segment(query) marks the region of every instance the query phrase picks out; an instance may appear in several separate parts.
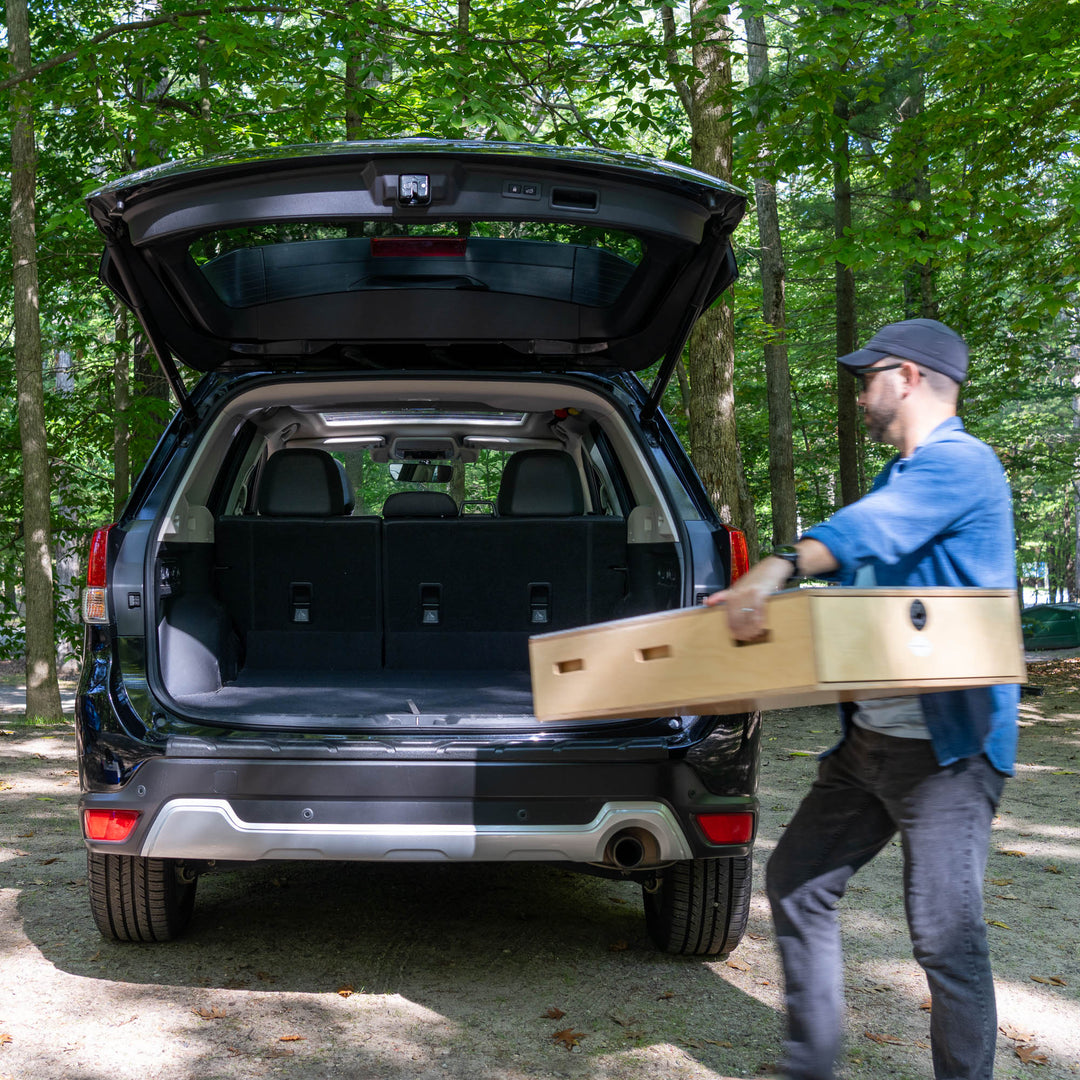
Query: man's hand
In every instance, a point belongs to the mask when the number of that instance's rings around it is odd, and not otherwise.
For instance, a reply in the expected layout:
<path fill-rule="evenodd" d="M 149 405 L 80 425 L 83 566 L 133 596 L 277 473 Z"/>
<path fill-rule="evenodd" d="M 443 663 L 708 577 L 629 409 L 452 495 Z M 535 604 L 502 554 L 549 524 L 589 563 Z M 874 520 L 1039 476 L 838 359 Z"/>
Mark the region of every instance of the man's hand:
<path fill-rule="evenodd" d="M 755 565 L 749 572 L 738 579 L 731 588 L 714 593 L 707 597 L 704 602 L 706 606 L 726 606 L 730 632 L 736 640 L 751 641 L 760 637 L 766 632 L 765 605 L 767 598 L 787 581 L 791 573 L 791 566 L 786 560 L 770 556 Z"/>
<path fill-rule="evenodd" d="M 758 563 L 729 588 L 710 595 L 704 601 L 706 606 L 726 605 L 730 631 L 735 640 L 752 641 L 766 633 L 765 604 L 768 596 L 785 585 L 792 573 L 791 563 L 784 559 L 770 556 Z M 838 565 L 830 550 L 823 544 L 813 539 L 803 539 L 797 545 L 800 574 L 807 576 L 818 576 L 836 570 Z"/>

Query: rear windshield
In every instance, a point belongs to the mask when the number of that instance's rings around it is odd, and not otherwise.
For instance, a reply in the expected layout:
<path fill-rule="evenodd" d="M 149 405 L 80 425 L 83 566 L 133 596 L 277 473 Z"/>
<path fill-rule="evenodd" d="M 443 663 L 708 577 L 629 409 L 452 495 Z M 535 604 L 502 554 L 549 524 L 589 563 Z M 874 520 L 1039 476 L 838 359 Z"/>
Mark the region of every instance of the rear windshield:
<path fill-rule="evenodd" d="M 488 291 L 565 301 L 589 307 L 606 307 L 616 302 L 643 257 L 643 243 L 632 234 L 607 229 L 536 222 L 425 222 L 413 225 L 380 221 L 354 221 L 347 224 L 281 223 L 218 231 L 200 237 L 189 246 L 191 257 L 223 304 L 239 308 L 322 294 L 393 289 L 454 289 Z"/>

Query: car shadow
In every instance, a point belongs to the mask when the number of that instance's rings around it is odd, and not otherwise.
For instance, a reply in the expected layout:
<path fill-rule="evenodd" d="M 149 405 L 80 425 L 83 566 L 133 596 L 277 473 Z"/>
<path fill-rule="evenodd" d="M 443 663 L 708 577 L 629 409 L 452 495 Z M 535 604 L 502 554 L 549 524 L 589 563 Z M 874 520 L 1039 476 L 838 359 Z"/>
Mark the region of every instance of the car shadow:
<path fill-rule="evenodd" d="M 560 867 L 528 864 L 339 864 L 290 862 L 219 872 L 200 879 L 192 928 L 181 940 L 157 945 L 108 943 L 96 933 L 80 883 L 18 905 L 24 934 L 59 971 L 78 979 L 110 984 L 104 994 L 136 1004 L 155 997 L 184 1003 L 186 1040 L 206 1040 L 206 1056 L 240 1052 L 239 1017 L 255 1032 L 261 1061 L 286 1050 L 305 1060 L 314 1046 L 357 1076 L 420 1076 L 429 1064 L 440 1075 L 484 1076 L 507 1076 L 507 1051 L 531 1075 L 600 1075 L 585 1063 L 662 1047 L 664 1055 L 720 1073 L 753 1072 L 761 1062 L 761 1042 L 778 1046 L 780 1019 L 775 1009 L 716 976 L 723 963 L 659 954 L 647 936 L 638 885 L 580 875 Z M 302 1033 L 295 1044 L 273 1045 L 272 1031 Z M 58 921 L 79 921 L 79 934 L 57 935 Z M 393 1046 L 410 1048 L 401 1061 Z"/>

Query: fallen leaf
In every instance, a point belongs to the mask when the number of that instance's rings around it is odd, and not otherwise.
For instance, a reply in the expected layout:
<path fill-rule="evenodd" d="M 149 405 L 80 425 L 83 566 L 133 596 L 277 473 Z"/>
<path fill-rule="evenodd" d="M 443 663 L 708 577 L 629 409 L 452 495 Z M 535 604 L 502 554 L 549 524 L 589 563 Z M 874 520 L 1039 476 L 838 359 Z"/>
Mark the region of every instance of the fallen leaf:
<path fill-rule="evenodd" d="M 50 865 L 58 861 L 58 857 L 51 857 L 43 860 L 39 860 L 39 865 L 44 865 L 42 866 Z"/>
<path fill-rule="evenodd" d="M 814 758 L 818 757 L 817 752 L 796 750 L 789 752 L 789 758 L 802 757 L 810 757 Z"/>
<path fill-rule="evenodd" d="M 1027 853 L 1019 850 L 1012 850 L 1002 849 L 998 852 L 1002 855 L 1010 857 L 1027 857 Z"/>
<path fill-rule="evenodd" d="M 708 1044 L 724 1048 L 733 1048 L 733 1044 L 727 1041 L 709 1039 L 705 1039 L 704 1042 Z"/>
<path fill-rule="evenodd" d="M 0 729 L 0 736 L 14 736 L 16 731 L 5 729 Z"/>
<path fill-rule="evenodd" d="M 14 1040 L 11 1035 L 7 1033 L 0 1033 L 0 1045 L 5 1045 L 10 1043 Z"/>
<path fill-rule="evenodd" d="M 275 1048 L 268 1051 L 267 1056 L 271 1058 L 275 1058 L 295 1056 L 295 1051 L 290 1049 L 282 1048 Z"/>
<path fill-rule="evenodd" d="M 345 984 L 337 989 L 336 993 L 344 998 L 347 998 L 356 992 L 353 984 Z"/>
<path fill-rule="evenodd" d="M 904 1041 L 896 1036 L 874 1033 L 869 1031 L 865 1031 L 864 1036 L 880 1044 L 904 1045 Z"/>
<path fill-rule="evenodd" d="M 297 1034 L 290 1034 L 288 1035 L 280 1036 L 278 1040 L 283 1042 L 306 1041 L 304 1037 Z"/>
<path fill-rule="evenodd" d="M 987 925 L 1005 929 L 1012 929 L 1009 925 L 997 920 L 987 920 Z"/>
<path fill-rule="evenodd" d="M 579 1032 L 574 1032 L 572 1028 L 568 1028 L 557 1032 L 552 1035 L 552 1039 L 557 1042 L 563 1044 L 568 1051 L 578 1044 L 581 1038 L 585 1037 L 585 1033 Z"/>
<path fill-rule="evenodd" d="M 917 1040 L 916 1040 L 913 1045 L 921 1049 L 931 1049 L 930 1044 Z"/>
<path fill-rule="evenodd" d="M 565 1016 L 565 1012 L 557 1007 L 551 1007 L 543 1014 L 545 1018 L 556 1020 L 560 1019 Z"/>
<path fill-rule="evenodd" d="M 999 887 L 1004 887 L 1012 884 L 1014 879 L 1008 878 L 991 878 L 989 880 L 992 885 Z"/>
<path fill-rule="evenodd" d="M 763 941 L 767 940 L 767 936 L 753 933 L 750 933 L 746 935 L 749 939 L 757 941 Z"/>
<path fill-rule="evenodd" d="M 611 902 L 616 904 L 623 905 L 627 904 L 627 900 L 624 898 L 616 896 L 609 896 L 608 898 Z"/>
<path fill-rule="evenodd" d="M 1055 874 L 1061 874 L 1062 872 L 1058 866 L 1054 865 L 1048 865 L 1043 867 L 1044 872 Z"/>
<path fill-rule="evenodd" d="M 922 1001 L 919 1006 L 920 1010 L 927 1011 L 932 1011 L 932 1002 L 930 998 L 927 998 Z"/>
<path fill-rule="evenodd" d="M 1074 770 L 1061 769 L 1052 771 L 1050 775 L 1076 775 L 1076 771 Z"/>
<path fill-rule="evenodd" d="M 17 838 L 31 838 L 35 835 L 33 831 L 21 834 L 17 834 Z"/>
<path fill-rule="evenodd" d="M 260 980 L 272 982 L 276 981 L 276 978 L 269 973 L 264 971 L 258 971 L 256 974 L 256 978 Z"/>
<path fill-rule="evenodd" d="M 669 1000 L 675 997 L 674 992 L 670 991 L 666 991 L 657 996 L 657 1000 Z"/>
<path fill-rule="evenodd" d="M 192 1009 L 192 1012 L 204 1019 L 219 1019 L 227 1016 L 226 1011 L 216 1007 L 207 1009 L 198 1007 Z"/>
<path fill-rule="evenodd" d="M 996 898 L 1008 901 L 1012 901 L 1019 900 L 1019 897 L 1011 894 L 995 894 Z"/>
<path fill-rule="evenodd" d="M 14 788 L 14 784 L 8 781 L 0 781 L 0 790 L 10 790 Z"/>
<path fill-rule="evenodd" d="M 1038 1052 L 1038 1048 L 1033 1045 L 1019 1045 L 1014 1048 L 1017 1057 L 1025 1064 L 1049 1064 L 1049 1059 L 1045 1054 Z"/>
<path fill-rule="evenodd" d="M 998 1027 L 1001 1034 L 1012 1041 L 1020 1043 L 1028 1043 L 1033 1042 L 1035 1038 L 1035 1034 L 1022 1031 L 1009 1024 L 1005 1024 Z"/>
<path fill-rule="evenodd" d="M 1050 980 L 1040 976 L 1032 975 L 1028 977 L 1031 979 L 1031 980 L 1044 985 L 1049 985 Z"/>
<path fill-rule="evenodd" d="M 739 959 L 730 959 L 726 961 L 726 966 L 741 971 L 751 971 L 751 965 Z"/>
<path fill-rule="evenodd" d="M 242 1049 L 232 1046 L 227 1046 L 226 1049 L 228 1053 L 235 1055 L 240 1055 L 244 1053 Z"/>
<path fill-rule="evenodd" d="M 612 943 L 608 946 L 609 951 L 616 952 L 627 950 L 629 947 L 627 942 L 623 940 L 619 940 Z"/>
<path fill-rule="evenodd" d="M 1052 985 L 1065 987 L 1069 984 L 1062 978 L 1058 976 L 1051 976 L 1049 981 Z"/>

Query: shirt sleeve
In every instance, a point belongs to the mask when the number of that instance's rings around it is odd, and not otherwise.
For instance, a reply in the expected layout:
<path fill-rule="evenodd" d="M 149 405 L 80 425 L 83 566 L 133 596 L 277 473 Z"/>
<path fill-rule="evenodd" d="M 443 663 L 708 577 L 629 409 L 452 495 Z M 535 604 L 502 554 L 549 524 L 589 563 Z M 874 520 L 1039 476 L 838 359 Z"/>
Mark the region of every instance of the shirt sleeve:
<path fill-rule="evenodd" d="M 940 537 L 950 534 L 987 504 L 987 499 L 1001 490 L 1001 468 L 991 450 L 975 439 L 941 439 L 918 449 L 911 459 L 894 461 L 868 494 L 803 535 L 825 544 L 839 564 L 836 577 L 848 578 L 861 566 L 872 560 L 892 565 Z"/>

